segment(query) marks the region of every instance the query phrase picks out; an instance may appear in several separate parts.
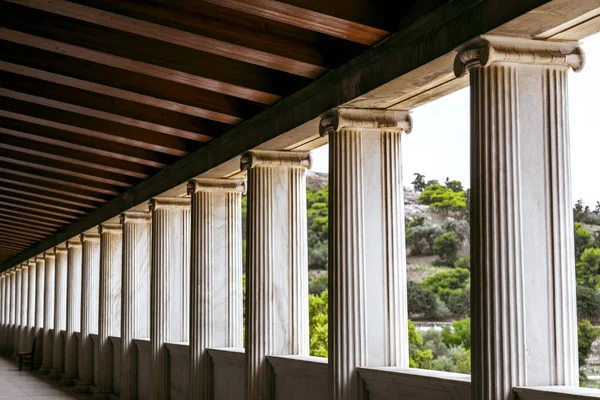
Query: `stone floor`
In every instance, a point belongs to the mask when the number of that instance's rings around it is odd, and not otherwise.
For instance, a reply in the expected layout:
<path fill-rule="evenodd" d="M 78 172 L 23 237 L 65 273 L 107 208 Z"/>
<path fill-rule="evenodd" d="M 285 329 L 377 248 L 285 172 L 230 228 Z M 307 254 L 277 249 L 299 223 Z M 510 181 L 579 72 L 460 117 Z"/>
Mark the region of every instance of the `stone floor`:
<path fill-rule="evenodd" d="M 59 400 L 68 399 L 76 399 L 80 398 L 65 389 L 60 387 L 53 382 L 49 381 L 44 377 L 38 375 L 34 372 L 24 370 L 19 372 L 15 362 L 4 357 L 0 357 L 0 400 L 42 399 L 55 399 Z"/>

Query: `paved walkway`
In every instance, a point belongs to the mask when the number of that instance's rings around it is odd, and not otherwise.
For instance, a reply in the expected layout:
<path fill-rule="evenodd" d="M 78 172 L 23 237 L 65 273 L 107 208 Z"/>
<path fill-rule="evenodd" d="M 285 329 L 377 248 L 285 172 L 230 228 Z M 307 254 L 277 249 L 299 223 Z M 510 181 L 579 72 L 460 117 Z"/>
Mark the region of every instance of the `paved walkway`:
<path fill-rule="evenodd" d="M 15 362 L 4 357 L 0 357 L 0 400 L 44 399 L 54 399 L 58 400 L 69 399 L 79 399 L 75 395 L 49 381 L 44 376 L 39 376 L 34 372 L 24 370 L 19 372 Z"/>

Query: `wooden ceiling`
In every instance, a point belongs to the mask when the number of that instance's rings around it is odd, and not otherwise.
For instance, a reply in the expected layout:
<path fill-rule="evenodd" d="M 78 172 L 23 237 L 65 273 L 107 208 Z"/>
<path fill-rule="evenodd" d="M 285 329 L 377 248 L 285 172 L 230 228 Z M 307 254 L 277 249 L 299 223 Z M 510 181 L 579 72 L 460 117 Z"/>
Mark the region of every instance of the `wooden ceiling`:
<path fill-rule="evenodd" d="M 413 21 L 446 1 L 434 0 L 403 2 L 404 14 L 398 15 L 394 2 L 383 0 L 210 0 L 200 1 L 166 0 L 141 1 L 131 0 L 8 0 L 1 3 L 0 108 L 0 263 L 18 254 L 150 176 L 305 86 L 384 39 L 401 26 Z"/>

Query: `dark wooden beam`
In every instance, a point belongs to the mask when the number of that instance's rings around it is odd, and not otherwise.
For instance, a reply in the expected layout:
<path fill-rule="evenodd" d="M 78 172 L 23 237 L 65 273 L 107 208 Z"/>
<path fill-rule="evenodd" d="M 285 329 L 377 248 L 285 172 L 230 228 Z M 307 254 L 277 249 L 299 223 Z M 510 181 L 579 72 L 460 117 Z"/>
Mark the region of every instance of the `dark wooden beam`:
<path fill-rule="evenodd" d="M 0 177 L 0 181 L 4 186 L 9 187 L 13 184 L 13 187 L 18 187 L 28 191 L 34 191 L 40 193 L 47 192 L 53 195 L 58 195 L 64 199 L 71 197 L 76 201 L 81 201 L 97 203 L 106 203 L 110 197 L 99 194 L 95 192 L 86 190 L 72 186 L 66 185 L 60 182 L 51 182 L 51 184 L 44 180 L 27 174 L 15 174 L 11 171 L 7 169 L 3 169 Z"/>
<path fill-rule="evenodd" d="M 95 154 L 113 159 L 126 161 L 155 168 L 162 168 L 176 161 L 178 157 L 127 145 L 86 135 L 75 135 L 71 132 L 35 123 L 41 121 L 24 116 L 17 115 L 13 113 L 15 118 L 8 117 L 9 114 L 0 110 L 0 114 L 5 118 L 0 119 L 0 128 L 3 134 L 70 149 L 80 152 Z M 68 126 L 64 126 L 65 129 L 75 129 Z M 57 127 L 61 124 L 52 124 Z"/>
<path fill-rule="evenodd" d="M 87 202 L 81 199 L 71 196 L 67 193 L 60 195 L 47 189 L 35 188 L 21 184 L 23 183 L 16 183 L 4 178 L 0 178 L 0 191 L 7 192 L 28 197 L 31 199 L 42 199 L 49 202 L 54 202 L 58 204 L 70 205 L 86 209 L 95 209 L 99 203 Z"/>
<path fill-rule="evenodd" d="M 52 104 L 61 109 L 72 108 L 67 110 L 130 125 L 196 141 L 204 141 L 203 136 L 215 137 L 231 129 L 231 125 L 239 123 L 241 119 L 233 119 L 230 124 L 222 123 L 125 100 L 42 80 L 5 72 L 0 72 L 0 79 L 3 83 L 2 95 L 8 97 L 15 96 L 28 97 L 30 102 L 38 102 L 44 99 L 46 105 Z"/>
<path fill-rule="evenodd" d="M 35 228 L 24 226 L 14 223 L 15 221 L 7 222 L 0 218 L 0 227 L 7 229 L 13 230 L 17 232 L 25 233 L 29 234 L 34 237 L 39 237 L 40 239 L 48 237 L 52 230 L 48 232 L 41 231 L 37 227 Z"/>
<path fill-rule="evenodd" d="M 18 196 L 13 193 L 4 190 L 0 187 L 0 201 L 4 201 L 13 204 L 18 204 L 24 206 L 46 211 L 50 210 L 58 215 L 67 215 L 72 217 L 76 217 L 87 214 L 87 211 L 70 205 L 65 205 L 56 201 L 52 203 L 43 201 L 23 195 Z"/>
<path fill-rule="evenodd" d="M 490 0 L 457 0 L 439 8 L 376 46 L 302 90 L 290 96 L 252 119 L 240 125 L 160 172 L 66 227 L 53 236 L 22 253 L 4 262 L 1 268 L 6 269 L 23 261 L 148 200 L 190 179 L 230 161 L 245 151 L 258 147 L 288 131 L 314 119 L 327 110 L 344 104 L 412 71 L 453 52 L 456 47 L 479 35 L 486 33 L 541 5 L 546 4 L 546 0 L 506 0 L 501 3 Z"/>
<path fill-rule="evenodd" d="M 39 224 L 35 222 L 29 222 L 23 218 L 18 217 L 9 215 L 0 215 L 0 220 L 3 224 L 7 224 L 10 226 L 15 226 L 20 227 L 24 229 L 28 229 L 33 231 L 42 233 L 47 236 L 56 231 L 57 228 L 47 226 Z"/>
<path fill-rule="evenodd" d="M 75 165 L 74 169 L 78 171 L 81 166 L 85 169 L 110 172 L 140 179 L 144 179 L 156 172 L 158 169 L 153 169 L 137 164 L 119 160 L 112 159 L 92 154 L 87 154 L 75 151 L 70 149 L 21 138 L 5 134 L 3 129 L 0 127 L 0 148 L 18 153 L 24 153 L 36 160 L 52 160 L 49 165 L 56 166 L 56 162 Z"/>
<path fill-rule="evenodd" d="M 14 253 L 14 254 L 18 254 L 23 251 L 29 247 L 31 246 L 27 245 L 24 245 L 12 243 L 8 240 L 2 240 L 0 237 L 0 249 L 6 250 L 15 252 Z"/>
<path fill-rule="evenodd" d="M 34 120 L 38 123 L 53 127 L 60 126 L 71 132 L 124 144 L 141 147 L 150 150 L 178 156 L 184 156 L 191 150 L 198 147 L 199 143 L 156 132 L 138 128 L 114 122 L 49 107 L 24 101 L 12 99 L 0 96 L 0 108 L 5 116 L 25 120 Z"/>
<path fill-rule="evenodd" d="M 34 224 L 37 226 L 41 226 L 54 229 L 55 230 L 65 225 L 63 222 L 57 222 L 44 220 L 33 218 L 29 214 L 25 213 L 15 212 L 11 210 L 7 209 L 3 209 L 0 207 L 3 213 L 2 216 L 4 219 L 21 221 L 30 224 Z"/>
<path fill-rule="evenodd" d="M 77 20 L 119 31 L 127 32 L 141 37 L 148 38 L 222 57 L 314 79 L 327 72 L 327 68 L 298 60 L 292 57 L 286 57 L 268 52 L 231 43 L 186 31 L 140 19 L 132 18 L 124 15 L 87 6 L 60 0 L 47 5 L 42 5 L 39 9 L 48 12 L 68 17 Z M 57 26 L 53 22 L 50 26 Z M 27 2 L 28 7 L 32 4 Z"/>
<path fill-rule="evenodd" d="M 52 209 L 48 207 L 43 207 L 38 204 L 33 204 L 14 198 L 6 198 L 9 196 L 0 196 L 0 206 L 5 207 L 3 208 L 19 211 L 24 210 L 30 214 L 53 218 L 58 218 L 66 220 L 68 222 L 80 217 L 72 211 L 57 211 L 56 209 Z"/>
<path fill-rule="evenodd" d="M 390 32 L 322 13 L 272 0 L 257 0 L 250 2 L 242 0 L 203 0 L 208 2 L 235 10 L 254 15 L 275 20 L 284 23 L 319 32 L 346 40 L 371 46 L 377 44 L 385 38 L 390 35 Z"/>
<path fill-rule="evenodd" d="M 134 0 L 76 0 L 75 2 L 133 18 L 192 33 L 216 40 L 296 60 L 326 69 L 333 69 L 364 50 L 364 46 L 327 35 L 286 24 L 201 1 L 173 0 L 157 0 L 141 3 Z"/>
<path fill-rule="evenodd" d="M 19 230 L 11 226 L 5 226 L 0 223 L 0 235 L 10 237 L 8 238 L 14 237 L 24 239 L 28 239 L 34 241 L 38 241 L 43 239 L 47 237 L 47 236 L 36 234 L 30 232 L 24 231 Z"/>
<path fill-rule="evenodd" d="M 47 184 L 58 184 L 64 187 L 71 187 L 89 192 L 115 196 L 121 192 L 122 188 L 113 185 L 109 185 L 98 182 L 94 182 L 72 175 L 66 175 L 49 171 L 11 163 L 0 161 L 0 171 L 5 176 L 15 175 L 27 178 L 32 178 Z"/>

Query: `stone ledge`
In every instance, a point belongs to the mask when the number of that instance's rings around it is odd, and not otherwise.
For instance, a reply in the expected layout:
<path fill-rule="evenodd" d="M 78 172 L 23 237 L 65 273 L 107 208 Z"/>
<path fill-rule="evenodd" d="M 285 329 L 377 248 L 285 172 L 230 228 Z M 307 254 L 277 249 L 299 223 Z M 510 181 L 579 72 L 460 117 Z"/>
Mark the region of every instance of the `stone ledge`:
<path fill-rule="evenodd" d="M 230 364 L 244 369 L 245 361 L 245 349 L 241 348 L 209 348 L 207 350 L 212 359 L 214 363 L 221 363 Z"/>
<path fill-rule="evenodd" d="M 174 356 L 185 357 L 189 356 L 189 343 L 187 342 L 166 342 L 165 345 L 166 346 L 168 350 L 170 355 Z"/>
<path fill-rule="evenodd" d="M 327 358 L 309 356 L 293 355 L 288 356 L 266 356 L 275 371 L 276 374 L 280 372 L 283 373 L 295 373 L 300 372 L 321 375 L 328 375 L 328 362 Z"/>
<path fill-rule="evenodd" d="M 519 400 L 579 400 L 600 399 L 600 390 L 598 389 L 585 388 L 566 386 L 537 386 L 533 387 L 515 387 L 514 390 Z"/>

